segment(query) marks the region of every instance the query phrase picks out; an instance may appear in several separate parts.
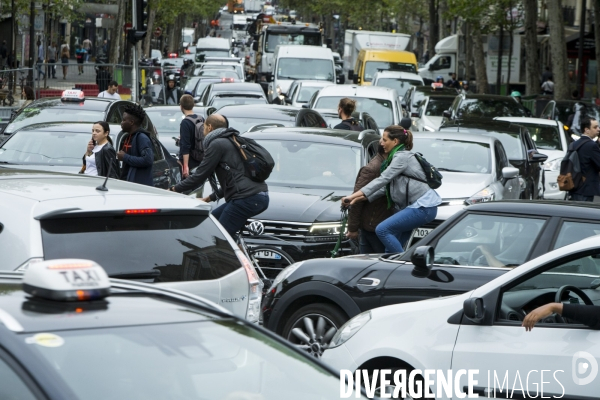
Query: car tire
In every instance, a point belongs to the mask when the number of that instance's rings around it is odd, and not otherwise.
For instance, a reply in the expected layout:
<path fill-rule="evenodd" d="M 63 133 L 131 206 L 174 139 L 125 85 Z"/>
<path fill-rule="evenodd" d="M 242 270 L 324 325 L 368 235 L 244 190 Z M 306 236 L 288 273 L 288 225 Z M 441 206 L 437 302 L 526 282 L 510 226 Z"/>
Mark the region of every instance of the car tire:
<path fill-rule="evenodd" d="M 282 332 L 282 336 L 300 349 L 320 359 L 320 357 L 329 344 L 335 333 L 349 318 L 338 306 L 327 303 L 314 303 L 305 306 L 299 309 L 290 316 L 285 325 Z"/>

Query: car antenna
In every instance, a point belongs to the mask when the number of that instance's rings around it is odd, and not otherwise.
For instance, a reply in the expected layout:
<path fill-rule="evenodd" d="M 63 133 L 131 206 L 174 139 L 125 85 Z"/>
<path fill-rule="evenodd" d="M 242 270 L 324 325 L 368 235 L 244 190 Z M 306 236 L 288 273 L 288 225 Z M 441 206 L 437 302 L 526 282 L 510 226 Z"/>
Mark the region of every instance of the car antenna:
<path fill-rule="evenodd" d="M 108 189 L 106 186 L 107 181 L 112 171 L 112 162 L 109 167 L 108 173 L 103 184 L 97 187 L 96 186 L 96 190 L 101 191 L 108 191 Z"/>

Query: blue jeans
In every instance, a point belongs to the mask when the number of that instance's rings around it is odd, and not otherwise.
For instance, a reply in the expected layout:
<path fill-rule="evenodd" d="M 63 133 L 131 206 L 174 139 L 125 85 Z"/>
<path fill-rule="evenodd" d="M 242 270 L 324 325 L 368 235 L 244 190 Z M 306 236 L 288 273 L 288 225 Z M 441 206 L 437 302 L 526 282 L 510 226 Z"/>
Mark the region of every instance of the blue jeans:
<path fill-rule="evenodd" d="M 241 230 L 245 225 L 247 220 L 252 217 L 259 214 L 267 209 L 269 202 L 268 192 L 263 192 L 241 199 L 234 199 L 212 210 L 212 214 L 221 224 L 230 235 L 235 239 L 237 232 Z"/>
<path fill-rule="evenodd" d="M 361 229 L 359 231 L 359 249 L 361 254 L 371 254 L 384 253 L 385 249 L 383 244 L 375 232 L 371 232 Z"/>
<path fill-rule="evenodd" d="M 410 237 L 412 230 L 434 220 L 437 214 L 437 207 L 422 207 L 418 208 L 406 208 L 397 212 L 393 215 L 379 224 L 376 229 L 376 234 L 383 244 L 387 253 L 404 252 L 404 246 Z"/>

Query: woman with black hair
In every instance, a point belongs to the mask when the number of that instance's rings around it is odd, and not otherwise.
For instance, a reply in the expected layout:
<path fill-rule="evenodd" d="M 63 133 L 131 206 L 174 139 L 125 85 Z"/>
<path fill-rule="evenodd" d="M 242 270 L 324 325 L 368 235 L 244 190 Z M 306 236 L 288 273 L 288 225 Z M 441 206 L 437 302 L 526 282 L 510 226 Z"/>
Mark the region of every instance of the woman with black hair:
<path fill-rule="evenodd" d="M 142 107 L 136 104 L 131 104 L 124 107 L 121 125 L 122 130 L 129 134 L 124 137 L 123 143 L 120 150 L 117 154 L 117 159 L 123 162 L 123 167 L 120 178 L 127 181 L 150 186 L 153 186 L 152 168 L 154 160 L 154 156 L 153 145 L 150 137 L 150 133 L 146 131 L 141 127 L 146 117 L 146 113 Z"/>
<path fill-rule="evenodd" d="M 92 131 L 92 140 L 89 141 L 85 155 L 83 157 L 83 166 L 80 172 L 87 175 L 108 177 L 118 179 L 119 177 L 119 164 L 116 157 L 116 152 L 113 146 L 112 140 L 110 137 L 110 129 L 108 123 L 103 121 L 99 121 L 93 124 Z"/>
<path fill-rule="evenodd" d="M 366 200 L 372 201 L 385 195 L 387 202 L 387 209 L 391 209 L 395 213 L 378 225 L 376 229 L 377 236 L 384 245 L 386 252 L 403 252 L 412 231 L 416 228 L 432 221 L 437 213 L 437 206 L 441 203 L 441 199 L 435 190 L 431 189 L 426 182 L 426 177 L 422 167 L 411 151 L 413 147 L 413 137 L 411 132 L 398 125 L 393 125 L 385 128 L 380 144 L 388 155 L 381 165 L 381 176 L 372 181 L 360 190 L 342 199 L 342 205 L 347 206 Z"/>

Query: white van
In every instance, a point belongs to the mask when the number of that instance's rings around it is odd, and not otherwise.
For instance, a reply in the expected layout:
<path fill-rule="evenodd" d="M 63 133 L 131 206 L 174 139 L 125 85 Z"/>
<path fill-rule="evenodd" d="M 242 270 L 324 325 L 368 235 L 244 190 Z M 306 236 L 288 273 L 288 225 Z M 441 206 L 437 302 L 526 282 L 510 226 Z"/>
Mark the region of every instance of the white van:
<path fill-rule="evenodd" d="M 293 81 L 298 80 L 308 80 L 327 81 L 334 85 L 336 84 L 335 66 L 334 62 L 333 55 L 330 49 L 323 47 L 299 45 L 281 45 L 276 48 L 274 55 L 274 69 L 272 74 L 268 78 L 270 82 L 268 88 L 268 98 L 271 103 L 281 94 L 286 95 Z"/>
<path fill-rule="evenodd" d="M 205 57 L 230 57 L 231 51 L 231 43 L 229 39 L 223 38 L 218 38 L 209 37 L 198 39 L 196 45 L 196 51 L 195 62 L 204 62 Z"/>

